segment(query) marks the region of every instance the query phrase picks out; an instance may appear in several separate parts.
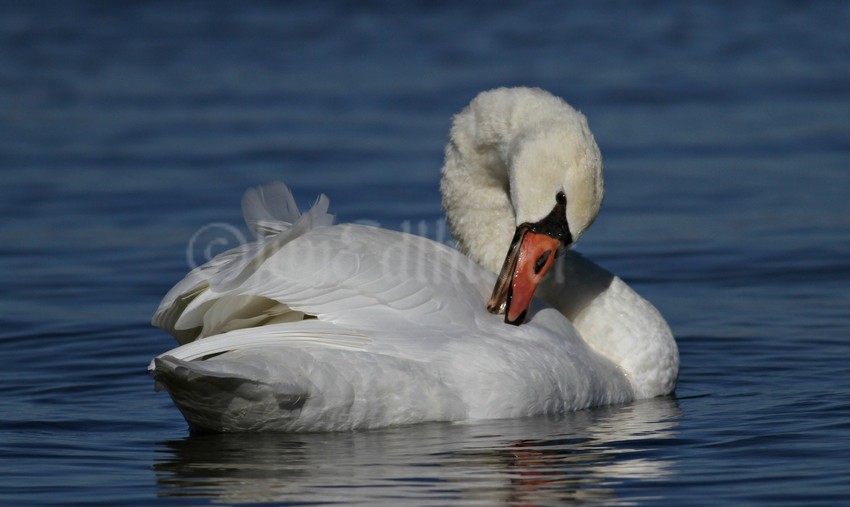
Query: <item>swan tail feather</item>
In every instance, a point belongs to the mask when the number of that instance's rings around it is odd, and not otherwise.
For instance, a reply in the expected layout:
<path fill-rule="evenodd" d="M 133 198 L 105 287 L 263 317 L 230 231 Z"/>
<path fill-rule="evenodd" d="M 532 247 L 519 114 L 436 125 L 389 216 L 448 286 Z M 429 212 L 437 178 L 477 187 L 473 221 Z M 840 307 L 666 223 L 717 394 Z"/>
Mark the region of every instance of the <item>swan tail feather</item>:
<path fill-rule="evenodd" d="M 368 351 L 356 345 L 363 339 L 356 336 L 308 336 L 274 339 L 272 335 L 253 338 L 246 336 L 271 325 L 249 330 L 240 330 L 199 340 L 172 350 L 154 359 L 149 367 L 157 389 L 166 389 L 194 433 L 271 431 L 276 432 L 335 431 L 413 423 L 424 420 L 458 420 L 468 418 L 466 404 L 445 380 L 428 364 L 417 360 Z M 281 326 L 300 326 L 296 323 Z"/>
<path fill-rule="evenodd" d="M 216 364 L 203 361 L 184 361 L 171 356 L 156 357 L 151 372 L 156 382 L 156 390 L 166 389 L 184 417 L 193 433 L 236 432 L 288 429 L 295 425 L 303 407 L 310 397 L 305 388 L 294 384 L 262 381 L 253 371 L 231 371 L 215 368 Z"/>

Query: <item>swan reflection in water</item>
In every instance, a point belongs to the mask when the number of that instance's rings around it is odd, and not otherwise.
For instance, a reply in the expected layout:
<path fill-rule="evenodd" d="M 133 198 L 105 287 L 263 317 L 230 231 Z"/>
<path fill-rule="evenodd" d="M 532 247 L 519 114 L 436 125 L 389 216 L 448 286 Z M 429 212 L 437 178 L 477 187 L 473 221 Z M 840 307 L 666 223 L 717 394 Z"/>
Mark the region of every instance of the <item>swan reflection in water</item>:
<path fill-rule="evenodd" d="M 426 423 L 414 426 L 345 433 L 284 434 L 232 434 L 196 436 L 159 443 L 154 469 L 162 497 L 204 498 L 227 503 L 300 502 L 344 502 L 348 504 L 396 504 L 484 502 L 489 505 L 534 505 L 565 501 L 620 503 L 618 488 L 625 482 L 665 479 L 672 473 L 672 462 L 654 457 L 654 449 L 673 444 L 681 413 L 674 399 L 667 397 L 552 416 L 464 423 Z"/>

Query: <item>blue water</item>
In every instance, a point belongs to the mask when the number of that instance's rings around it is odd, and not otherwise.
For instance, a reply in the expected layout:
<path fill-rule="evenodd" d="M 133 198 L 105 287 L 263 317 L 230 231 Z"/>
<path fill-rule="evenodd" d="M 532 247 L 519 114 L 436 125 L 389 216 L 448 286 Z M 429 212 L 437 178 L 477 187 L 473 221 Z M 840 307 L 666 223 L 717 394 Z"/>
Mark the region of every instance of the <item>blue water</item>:
<path fill-rule="evenodd" d="M 850 6 L 845 2 L 532 2 L 337 2 L 320 3 L 20 2 L 0 5 L 0 505 L 292 504 L 437 505 L 835 505 L 850 503 L 850 51 Z M 370 221 L 441 238 L 438 174 L 450 118 L 481 89 L 518 84 L 541 86 L 563 97 L 587 115 L 606 162 L 606 199 L 600 217 L 577 248 L 628 281 L 666 315 L 680 344 L 682 368 L 676 396 L 558 416 L 464 424 L 434 424 L 356 433 L 192 437 L 166 394 L 156 392 L 144 369 L 151 357 L 174 346 L 169 335 L 147 324 L 162 295 L 196 262 L 240 240 L 240 194 L 249 186 L 277 179 L 287 181 L 304 207 L 324 191 L 340 221 Z"/>

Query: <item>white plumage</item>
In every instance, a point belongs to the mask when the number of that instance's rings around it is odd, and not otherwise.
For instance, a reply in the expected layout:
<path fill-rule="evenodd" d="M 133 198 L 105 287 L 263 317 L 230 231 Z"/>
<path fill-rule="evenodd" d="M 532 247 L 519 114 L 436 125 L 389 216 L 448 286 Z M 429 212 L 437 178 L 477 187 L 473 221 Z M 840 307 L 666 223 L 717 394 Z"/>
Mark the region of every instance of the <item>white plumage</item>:
<path fill-rule="evenodd" d="M 671 393 L 678 373 L 678 351 L 668 327 L 657 311 L 614 276 L 574 252 L 563 252 L 540 290 L 551 304 L 535 299 L 525 324 L 511 327 L 485 309 L 485 302 L 497 279 L 493 260 L 505 255 L 510 237 L 497 224 L 517 225 L 516 215 L 544 215 L 546 205 L 513 210 L 512 191 L 505 188 L 488 203 L 479 195 L 463 199 L 452 180 L 479 181 L 483 196 L 495 190 L 486 181 L 509 181 L 508 185 L 534 185 L 546 203 L 569 182 L 569 195 L 597 188 L 599 193 L 572 199 L 587 209 L 566 209 L 567 216 L 586 221 L 575 226 L 579 233 L 595 218 L 601 196 L 601 160 L 582 116 L 558 99 L 539 90 L 501 89 L 484 93 L 455 119 L 443 180 L 446 212 L 456 239 L 483 267 L 459 251 L 421 237 L 360 225 L 333 225 L 325 196 L 306 214 L 300 215 L 287 188 L 279 183 L 249 190 L 242 202 L 245 219 L 258 240 L 226 253 L 191 272 L 165 296 L 152 322 L 173 334 L 182 345 L 155 358 L 149 367 L 159 386 L 166 388 L 194 431 L 264 431 L 343 430 L 430 421 L 513 417 L 565 411 Z M 473 142 L 469 129 L 497 128 L 513 129 L 489 155 Z M 587 167 L 564 166 L 548 171 L 557 181 L 516 162 L 540 164 L 578 159 Z M 575 140 L 550 148 L 543 159 L 521 151 L 564 136 Z M 516 111 L 523 111 L 533 128 L 518 124 Z M 486 106 L 489 119 L 475 118 L 474 109 Z M 522 201 L 533 203 L 535 190 L 524 189 Z M 553 136 L 552 129 L 581 129 Z M 546 127 L 549 116 L 558 120 L 555 128 Z M 473 151 L 480 160 L 462 155 Z"/>

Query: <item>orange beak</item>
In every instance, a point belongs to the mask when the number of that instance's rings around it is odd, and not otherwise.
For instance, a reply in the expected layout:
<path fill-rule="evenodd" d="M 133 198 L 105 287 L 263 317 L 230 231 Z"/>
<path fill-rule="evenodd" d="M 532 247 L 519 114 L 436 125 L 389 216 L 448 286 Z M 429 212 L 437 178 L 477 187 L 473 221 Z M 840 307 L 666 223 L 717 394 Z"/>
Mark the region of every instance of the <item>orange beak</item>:
<path fill-rule="evenodd" d="M 546 234 L 532 232 L 526 223 L 517 228 L 516 232 L 490 299 L 486 306 L 491 313 L 505 313 L 505 323 L 519 325 L 523 322 L 537 286 L 554 263 L 560 241 Z"/>

